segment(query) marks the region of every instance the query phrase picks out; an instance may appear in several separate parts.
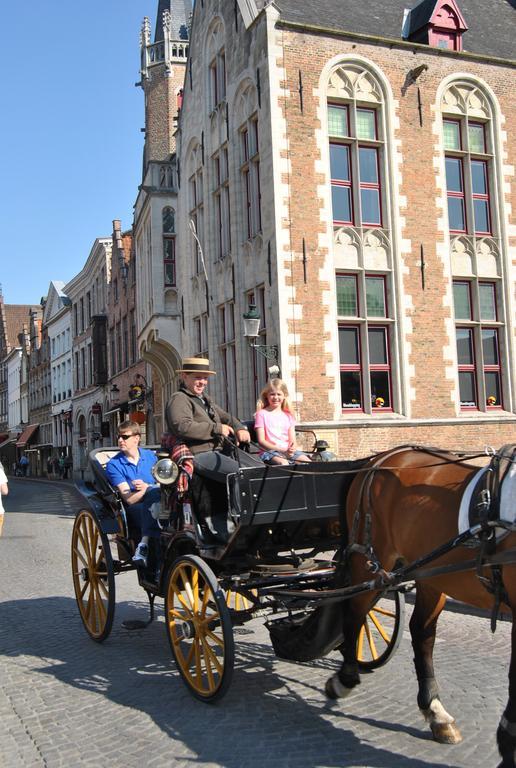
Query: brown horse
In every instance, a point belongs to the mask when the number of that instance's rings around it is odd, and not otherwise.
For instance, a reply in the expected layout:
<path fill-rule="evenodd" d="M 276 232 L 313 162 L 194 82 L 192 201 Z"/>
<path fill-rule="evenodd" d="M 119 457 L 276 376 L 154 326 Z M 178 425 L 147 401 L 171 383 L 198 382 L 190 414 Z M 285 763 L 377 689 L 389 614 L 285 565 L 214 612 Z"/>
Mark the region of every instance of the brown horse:
<path fill-rule="evenodd" d="M 348 495 L 346 512 L 351 546 L 347 551 L 347 564 L 352 585 L 371 580 L 371 562 L 381 566 L 380 574 L 391 571 L 400 564 L 413 563 L 458 535 L 458 512 L 464 489 L 478 468 L 459 456 L 432 449 L 403 446 L 370 459 L 369 470 L 359 474 L 353 481 Z M 494 598 L 482 583 L 479 576 L 491 577 L 491 567 L 456 572 L 452 565 L 474 560 L 479 550 L 458 546 L 421 568 L 415 575 L 416 597 L 410 627 L 418 685 L 418 704 L 437 742 L 456 743 L 462 738 L 454 719 L 441 704 L 434 674 L 433 655 L 437 620 L 445 605 L 446 595 L 480 608 L 493 610 Z M 377 592 L 365 592 L 344 602 L 342 611 L 344 642 L 341 648 L 344 659 L 340 670 L 326 682 L 326 693 L 330 698 L 344 697 L 360 682 L 356 657 L 357 637 Z M 497 732 L 499 750 L 503 760 L 498 768 L 514 768 L 516 743 L 516 626 L 514 618 L 516 607 L 516 564 L 505 564 L 499 571 L 503 582 L 500 610 L 513 613 L 512 654 L 509 675 L 509 700 Z M 496 554 L 516 547 L 516 533 L 510 532 L 496 547 Z M 447 565 L 440 574 L 428 570 Z M 504 556 L 511 562 L 511 554 Z"/>

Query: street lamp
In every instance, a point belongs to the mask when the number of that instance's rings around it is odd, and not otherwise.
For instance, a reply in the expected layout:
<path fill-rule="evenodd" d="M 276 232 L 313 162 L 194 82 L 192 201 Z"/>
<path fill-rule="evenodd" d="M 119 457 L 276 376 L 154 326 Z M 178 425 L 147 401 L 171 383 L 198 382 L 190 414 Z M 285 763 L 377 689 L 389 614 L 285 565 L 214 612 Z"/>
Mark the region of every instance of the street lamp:
<path fill-rule="evenodd" d="M 280 377 L 281 372 L 278 364 L 279 352 L 277 345 L 269 345 L 257 344 L 256 341 L 259 336 L 260 322 L 261 318 L 254 304 L 249 304 L 249 310 L 243 314 L 244 328 L 244 337 L 247 338 L 251 348 L 273 363 L 269 368 L 269 374 L 271 378 Z"/>

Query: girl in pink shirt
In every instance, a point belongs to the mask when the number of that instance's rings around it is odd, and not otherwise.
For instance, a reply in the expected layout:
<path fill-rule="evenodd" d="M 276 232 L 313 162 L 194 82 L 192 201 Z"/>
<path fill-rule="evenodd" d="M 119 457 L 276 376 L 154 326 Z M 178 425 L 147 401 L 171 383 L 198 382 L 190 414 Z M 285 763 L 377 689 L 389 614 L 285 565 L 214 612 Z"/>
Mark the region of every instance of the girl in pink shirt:
<path fill-rule="evenodd" d="M 257 410 L 255 416 L 255 427 L 258 443 L 261 448 L 260 457 L 265 463 L 286 465 L 301 462 L 309 462 L 310 458 L 296 447 L 295 434 L 295 421 L 288 398 L 288 390 L 282 379 L 273 379 L 264 388 L 257 403 Z"/>

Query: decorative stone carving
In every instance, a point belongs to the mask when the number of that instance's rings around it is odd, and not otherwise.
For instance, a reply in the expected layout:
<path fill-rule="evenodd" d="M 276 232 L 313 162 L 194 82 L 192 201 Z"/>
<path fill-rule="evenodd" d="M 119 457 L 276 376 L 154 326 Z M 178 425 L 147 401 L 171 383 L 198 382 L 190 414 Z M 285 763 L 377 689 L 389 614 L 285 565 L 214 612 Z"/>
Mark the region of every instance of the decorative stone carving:
<path fill-rule="evenodd" d="M 500 262 L 500 254 L 498 245 L 494 239 L 486 237 L 481 239 L 476 243 L 477 269 L 478 277 L 501 277 Z"/>
<path fill-rule="evenodd" d="M 485 96 L 481 90 L 472 85 L 462 84 L 452 84 L 445 92 L 442 97 L 441 108 L 444 113 L 451 114 L 465 115 L 485 119 L 489 119 L 491 116 L 489 105 Z"/>
<path fill-rule="evenodd" d="M 363 239 L 364 267 L 366 269 L 380 270 L 384 271 L 390 269 L 390 244 L 385 232 L 381 230 L 376 229 L 365 231 Z"/>
<path fill-rule="evenodd" d="M 366 102 L 379 103 L 383 100 L 376 79 L 365 68 L 355 65 L 349 65 L 340 67 L 333 71 L 329 78 L 328 87 L 328 96 L 350 99 L 355 99 Z"/>
<path fill-rule="evenodd" d="M 473 245 L 470 238 L 466 236 L 459 236 L 452 239 L 450 245 L 452 274 L 455 276 L 471 276 L 474 274 L 473 259 Z"/>
<path fill-rule="evenodd" d="M 357 232 L 353 228 L 345 227 L 334 229 L 334 254 L 335 268 L 340 269 L 357 269 L 361 266 L 360 261 L 360 239 Z"/>

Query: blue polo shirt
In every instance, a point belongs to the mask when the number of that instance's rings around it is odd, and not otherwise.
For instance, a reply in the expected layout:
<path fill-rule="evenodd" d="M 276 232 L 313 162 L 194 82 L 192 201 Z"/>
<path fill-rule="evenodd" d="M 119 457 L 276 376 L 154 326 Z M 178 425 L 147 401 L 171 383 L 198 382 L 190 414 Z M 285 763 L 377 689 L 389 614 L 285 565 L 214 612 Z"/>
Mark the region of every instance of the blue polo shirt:
<path fill-rule="evenodd" d="M 109 481 L 113 486 L 117 486 L 121 483 L 128 482 L 131 491 L 134 491 L 132 481 L 139 479 L 150 485 L 156 485 L 156 481 L 152 475 L 151 470 L 152 466 L 158 461 L 154 451 L 139 448 L 139 459 L 137 464 L 130 462 L 123 452 L 120 452 L 108 461 L 105 470 Z"/>

